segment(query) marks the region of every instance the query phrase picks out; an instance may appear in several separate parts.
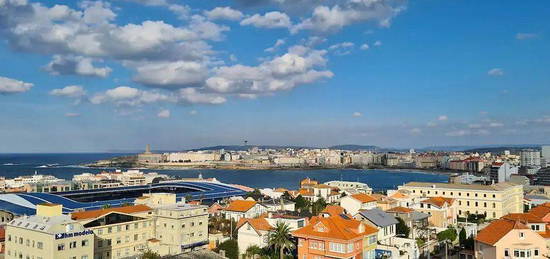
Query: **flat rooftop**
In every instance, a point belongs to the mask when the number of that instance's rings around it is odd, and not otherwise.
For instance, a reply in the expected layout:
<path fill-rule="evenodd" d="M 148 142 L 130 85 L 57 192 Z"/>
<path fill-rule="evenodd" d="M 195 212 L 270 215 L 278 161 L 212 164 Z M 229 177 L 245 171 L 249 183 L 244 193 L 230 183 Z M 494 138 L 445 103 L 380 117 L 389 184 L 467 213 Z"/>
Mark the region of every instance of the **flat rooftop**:
<path fill-rule="evenodd" d="M 520 184 L 517 184 L 505 182 L 491 185 L 467 184 L 457 184 L 443 183 L 421 182 L 410 182 L 403 185 L 405 187 L 419 187 L 439 189 L 456 189 L 471 190 L 494 191 L 502 191 L 516 186 Z"/>

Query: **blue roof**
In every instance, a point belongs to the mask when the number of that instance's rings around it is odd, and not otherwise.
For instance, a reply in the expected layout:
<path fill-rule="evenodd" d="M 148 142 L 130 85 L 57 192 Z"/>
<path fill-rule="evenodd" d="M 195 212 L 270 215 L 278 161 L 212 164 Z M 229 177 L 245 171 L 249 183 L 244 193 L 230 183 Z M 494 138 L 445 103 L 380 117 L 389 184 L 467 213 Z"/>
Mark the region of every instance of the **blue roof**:
<path fill-rule="evenodd" d="M 128 203 L 133 203 L 136 198 L 106 199 L 90 202 L 80 202 L 69 197 L 76 195 L 89 195 L 111 193 L 122 193 L 126 191 L 149 192 L 158 192 L 158 189 L 173 189 L 169 192 L 175 193 L 177 198 L 189 196 L 194 200 L 202 199 L 205 200 L 216 200 L 234 196 L 241 196 L 247 192 L 226 184 L 210 182 L 178 181 L 173 182 L 163 182 L 149 185 L 133 186 L 87 190 L 82 190 L 53 193 L 20 193 L 0 194 L 0 210 L 8 211 L 17 215 L 30 215 L 35 214 L 36 204 L 47 203 L 62 204 L 64 213 L 69 213 L 78 210 L 84 210 L 101 209 L 104 205 L 119 206 Z M 178 190 L 185 190 L 185 192 L 178 192 Z"/>

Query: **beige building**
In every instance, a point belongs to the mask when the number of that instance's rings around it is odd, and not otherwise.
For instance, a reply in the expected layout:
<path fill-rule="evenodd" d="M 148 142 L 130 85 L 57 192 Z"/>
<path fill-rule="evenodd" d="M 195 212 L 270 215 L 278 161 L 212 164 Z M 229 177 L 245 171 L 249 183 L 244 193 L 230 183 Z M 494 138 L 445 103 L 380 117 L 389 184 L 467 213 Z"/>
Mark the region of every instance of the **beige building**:
<path fill-rule="evenodd" d="M 420 201 L 419 203 L 414 205 L 413 208 L 418 211 L 430 215 L 428 222 L 430 226 L 441 228 L 447 228 L 450 226 L 457 224 L 457 203 L 454 199 L 450 198 L 438 197 L 431 197 Z"/>
<path fill-rule="evenodd" d="M 37 214 L 32 216 L 25 216 L 14 219 L 10 223 L 6 225 L 6 237 L 5 244 L 6 248 L 5 259 L 25 259 L 29 258 L 40 259 L 57 259 L 61 258 L 78 259 L 93 259 L 94 243 L 94 236 L 93 231 L 85 229 L 83 225 L 78 222 L 73 220 L 67 215 L 62 215 L 62 205 L 47 204 L 37 205 Z"/>
<path fill-rule="evenodd" d="M 88 230 L 92 231 L 95 235 L 94 248 L 94 259 L 124 258 L 134 256 L 138 256 L 148 249 L 148 244 L 154 236 L 154 219 L 148 215 L 153 210 L 149 207 L 144 205 L 137 205 L 135 206 L 129 206 L 105 209 L 71 213 L 71 218 L 77 221 L 81 224 Z"/>
<path fill-rule="evenodd" d="M 409 195 L 413 197 L 436 197 L 453 198 L 457 203 L 458 215 L 464 217 L 470 214 L 485 214 L 488 219 L 494 219 L 510 213 L 518 213 L 523 212 L 523 186 L 506 182 L 490 185 L 477 185 L 440 183 L 418 182 L 411 182 L 398 187 L 399 190 L 407 190 Z"/>
<path fill-rule="evenodd" d="M 491 224 L 480 231 L 475 239 L 475 258 L 481 259 L 504 258 L 547 258 L 548 252 L 545 239 L 536 232 L 532 230 L 526 225 L 518 220 L 504 219 L 500 219 L 492 222 Z"/>
<path fill-rule="evenodd" d="M 198 247 L 202 247 L 208 244 L 208 206 L 177 203 L 156 207 L 153 216 L 156 222 L 156 237 L 160 242 L 160 255 L 174 255 L 189 251 Z"/>
<path fill-rule="evenodd" d="M 346 210 L 349 214 L 353 215 L 357 214 L 361 210 L 366 210 L 374 208 L 377 206 L 377 200 L 371 196 L 363 193 L 358 193 L 360 194 L 355 194 L 344 197 L 340 199 L 340 206 Z"/>

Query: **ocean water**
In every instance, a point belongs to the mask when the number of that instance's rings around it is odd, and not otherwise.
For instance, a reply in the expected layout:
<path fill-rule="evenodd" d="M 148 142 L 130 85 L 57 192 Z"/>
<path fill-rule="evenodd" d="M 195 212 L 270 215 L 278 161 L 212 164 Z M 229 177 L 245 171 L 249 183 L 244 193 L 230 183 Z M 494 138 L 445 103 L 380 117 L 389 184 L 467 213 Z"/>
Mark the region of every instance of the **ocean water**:
<path fill-rule="evenodd" d="M 448 182 L 448 175 L 412 170 L 386 170 L 332 169 L 310 170 L 223 170 L 186 169 L 184 170 L 142 170 L 148 172 L 154 171 L 164 174 L 183 177 L 197 177 L 200 172 L 204 178 L 213 177 L 224 183 L 239 184 L 255 188 L 269 188 L 280 187 L 297 190 L 300 180 L 306 177 L 313 178 L 321 182 L 336 180 L 356 181 L 366 183 L 372 188 L 377 191 L 392 189 L 409 181 Z M 116 168 L 87 168 L 79 165 L 126 154 L 100 153 L 83 153 L 81 154 L 0 154 L 0 175 L 9 178 L 24 175 L 29 175 L 35 173 L 53 175 L 59 178 L 70 180 L 73 175 L 86 172 L 95 173 L 106 170 L 112 170 Z"/>

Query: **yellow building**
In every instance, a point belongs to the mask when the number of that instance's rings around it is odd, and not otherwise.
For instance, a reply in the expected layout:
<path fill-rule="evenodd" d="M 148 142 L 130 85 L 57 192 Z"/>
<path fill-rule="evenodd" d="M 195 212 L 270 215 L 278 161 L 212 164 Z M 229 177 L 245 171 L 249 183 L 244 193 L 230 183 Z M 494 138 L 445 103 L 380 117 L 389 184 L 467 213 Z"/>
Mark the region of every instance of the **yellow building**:
<path fill-rule="evenodd" d="M 523 212 L 523 186 L 506 182 L 490 185 L 436 183 L 422 182 L 411 182 L 398 187 L 399 190 L 407 190 L 410 196 L 417 197 L 441 197 L 454 199 L 457 203 L 457 215 L 464 217 L 470 214 L 485 214 L 488 219 L 494 219 L 510 213 L 518 213 Z"/>
<path fill-rule="evenodd" d="M 6 225 L 5 258 L 10 259 L 32 258 L 37 259 L 56 259 L 60 258 L 79 259 L 93 259 L 94 252 L 94 238 L 93 231 L 85 229 L 83 225 L 78 222 L 73 220 L 67 215 L 62 215 L 62 205 L 47 204 L 37 205 L 37 214 L 32 216 L 25 216 L 16 218 Z"/>
<path fill-rule="evenodd" d="M 177 204 L 166 205 L 155 208 L 153 216 L 156 222 L 156 237 L 160 242 L 160 249 L 159 251 L 161 255 L 173 255 L 183 253 L 208 244 L 208 206 L 193 205 L 177 203 Z"/>
<path fill-rule="evenodd" d="M 150 239 L 154 238 L 154 218 L 148 215 L 153 210 L 149 207 L 144 205 L 138 205 L 134 206 L 129 206 L 105 209 L 71 213 L 71 218 L 82 224 L 86 229 L 91 230 L 95 234 L 94 249 L 94 259 L 123 258 L 133 256 L 138 256 L 148 249 L 152 250 L 149 246 Z"/>

